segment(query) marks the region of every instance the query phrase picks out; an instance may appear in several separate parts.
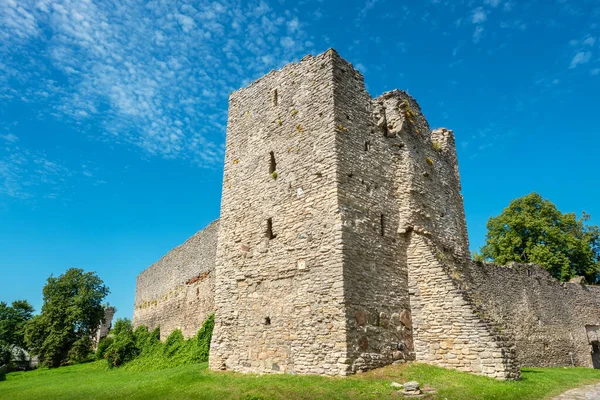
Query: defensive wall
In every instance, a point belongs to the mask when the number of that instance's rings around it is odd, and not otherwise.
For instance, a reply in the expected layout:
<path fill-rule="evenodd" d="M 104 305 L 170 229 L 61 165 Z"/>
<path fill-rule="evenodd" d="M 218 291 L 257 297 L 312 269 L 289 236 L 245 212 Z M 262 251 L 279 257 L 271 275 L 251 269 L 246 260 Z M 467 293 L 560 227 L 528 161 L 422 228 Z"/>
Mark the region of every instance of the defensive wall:
<path fill-rule="evenodd" d="M 194 335 L 210 312 L 216 315 L 209 367 L 244 372 L 346 375 L 406 360 L 415 360 L 501 379 L 519 379 L 521 366 L 577 365 L 592 366 L 592 350 L 598 347 L 599 289 L 571 283 L 562 285 L 536 266 L 499 267 L 491 264 L 474 264 L 470 258 L 453 131 L 444 128 L 431 130 L 417 102 L 404 91 L 394 90 L 372 99 L 366 90 L 362 75 L 332 49 L 317 56 L 308 56 L 269 74 L 230 95 L 220 220 L 207 227 L 143 272 L 137 279 L 134 325 L 160 326 L 162 339 L 177 327 L 187 336 Z"/>
<path fill-rule="evenodd" d="M 570 365 L 600 368 L 599 332 L 600 328 L 600 287 L 585 285 L 579 282 L 560 282 L 555 279 L 544 269 L 538 265 L 513 263 L 506 266 L 472 262 L 464 272 L 465 286 L 482 310 L 495 320 L 499 321 L 514 341 L 519 363 L 525 366 L 553 367 Z"/>
<path fill-rule="evenodd" d="M 217 220 L 168 253 L 157 262 L 146 269 L 137 277 L 133 319 L 133 326 L 145 325 L 151 330 L 160 326 L 161 339 L 165 339 L 169 333 L 176 329 L 180 329 L 186 338 L 195 335 L 208 315 L 214 312 L 214 284 L 215 276 L 214 271 L 217 235 L 219 228 L 219 221 Z"/>

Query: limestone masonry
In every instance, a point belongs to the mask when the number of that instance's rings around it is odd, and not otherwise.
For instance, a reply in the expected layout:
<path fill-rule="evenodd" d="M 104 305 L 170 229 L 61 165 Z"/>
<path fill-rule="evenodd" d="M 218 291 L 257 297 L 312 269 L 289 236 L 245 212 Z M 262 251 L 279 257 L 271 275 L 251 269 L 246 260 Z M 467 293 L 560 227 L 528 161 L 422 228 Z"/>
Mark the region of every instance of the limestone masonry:
<path fill-rule="evenodd" d="M 181 329 L 186 337 L 194 335 L 210 312 L 216 315 L 209 367 L 246 372 L 345 375 L 410 359 L 502 379 L 519 379 L 521 366 L 595 365 L 599 363 L 600 289 L 575 283 L 558 283 L 540 267 L 529 265 L 498 266 L 471 262 L 453 132 L 444 128 L 431 130 L 416 101 L 405 92 L 394 90 L 374 99 L 366 92 L 362 75 L 332 49 L 270 73 L 230 97 L 220 220 L 207 227 L 137 276 L 134 325 L 160 326 L 163 340 L 173 329 Z"/>

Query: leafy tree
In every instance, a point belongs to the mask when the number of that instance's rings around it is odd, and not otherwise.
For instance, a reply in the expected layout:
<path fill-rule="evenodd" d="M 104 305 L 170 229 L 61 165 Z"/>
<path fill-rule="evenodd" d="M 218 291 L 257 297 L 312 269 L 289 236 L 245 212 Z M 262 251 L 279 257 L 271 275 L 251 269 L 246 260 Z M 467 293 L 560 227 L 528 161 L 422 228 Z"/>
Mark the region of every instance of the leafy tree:
<path fill-rule="evenodd" d="M 597 283 L 600 279 L 600 230 L 598 226 L 585 224 L 591 217 L 584 212 L 581 218 L 577 219 L 575 213 L 561 213 L 554 204 L 534 192 L 523 197 L 513 200 L 500 215 L 489 219 L 487 226 L 486 244 L 481 248 L 481 253 L 474 256 L 476 260 L 489 260 L 502 265 L 512 262 L 534 263 L 543 266 L 556 278 L 562 281 L 566 281 L 575 276 L 583 276 L 588 283 Z"/>
<path fill-rule="evenodd" d="M 43 290 L 44 302 L 40 315 L 36 316 L 27 323 L 25 335 L 25 340 L 32 353 L 39 357 L 40 362 L 50 367 L 57 367 L 68 362 L 79 362 L 85 360 L 92 351 L 92 338 L 95 334 L 100 323 L 104 318 L 104 308 L 101 303 L 110 291 L 95 273 L 85 272 L 81 269 L 71 268 L 58 277 L 50 276 Z"/>
<path fill-rule="evenodd" d="M 32 317 L 34 309 L 26 300 L 18 300 L 11 303 L 11 307 L 4 302 L 0 302 L 0 365 L 8 364 L 13 356 L 15 349 L 23 349 L 26 347 L 24 338 L 25 334 L 25 325 Z"/>

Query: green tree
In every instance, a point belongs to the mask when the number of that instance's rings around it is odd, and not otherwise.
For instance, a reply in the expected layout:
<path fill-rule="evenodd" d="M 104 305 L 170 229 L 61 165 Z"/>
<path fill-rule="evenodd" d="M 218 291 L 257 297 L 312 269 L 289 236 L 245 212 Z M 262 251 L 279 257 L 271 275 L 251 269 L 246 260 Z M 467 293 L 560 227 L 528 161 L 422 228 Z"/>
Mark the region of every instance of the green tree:
<path fill-rule="evenodd" d="M 0 365 L 9 363 L 16 350 L 25 349 L 25 325 L 32 317 L 34 309 L 26 300 L 18 300 L 12 302 L 10 306 L 4 302 L 0 302 Z"/>
<path fill-rule="evenodd" d="M 110 291 L 95 273 L 85 272 L 81 269 L 71 268 L 58 277 L 50 276 L 43 290 L 44 303 L 40 314 L 36 316 L 27 323 L 25 335 L 25 340 L 32 354 L 39 356 L 40 362 L 50 367 L 57 367 L 68 362 L 79 362 L 85 360 L 90 354 L 92 350 L 92 338 L 104 316 L 104 309 L 102 301 Z"/>
<path fill-rule="evenodd" d="M 543 266 L 556 278 L 562 281 L 566 281 L 575 276 L 583 276 L 588 283 L 597 283 L 600 278 L 600 231 L 598 226 L 586 224 L 590 217 L 585 211 L 580 219 L 573 213 L 561 213 L 554 204 L 534 192 L 523 197 L 513 200 L 500 215 L 489 219 L 487 226 L 486 242 L 475 259 L 492 261 L 501 265 L 513 262 L 534 263 Z"/>

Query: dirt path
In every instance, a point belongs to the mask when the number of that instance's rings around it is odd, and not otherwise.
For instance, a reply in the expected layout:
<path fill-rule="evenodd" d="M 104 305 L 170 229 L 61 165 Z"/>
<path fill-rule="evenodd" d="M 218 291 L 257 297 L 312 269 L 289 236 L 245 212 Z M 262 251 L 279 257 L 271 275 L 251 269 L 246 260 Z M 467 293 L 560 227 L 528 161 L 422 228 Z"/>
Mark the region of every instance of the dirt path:
<path fill-rule="evenodd" d="M 569 390 L 554 398 L 551 400 L 600 400 L 600 384 L 595 384 Z"/>

